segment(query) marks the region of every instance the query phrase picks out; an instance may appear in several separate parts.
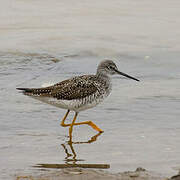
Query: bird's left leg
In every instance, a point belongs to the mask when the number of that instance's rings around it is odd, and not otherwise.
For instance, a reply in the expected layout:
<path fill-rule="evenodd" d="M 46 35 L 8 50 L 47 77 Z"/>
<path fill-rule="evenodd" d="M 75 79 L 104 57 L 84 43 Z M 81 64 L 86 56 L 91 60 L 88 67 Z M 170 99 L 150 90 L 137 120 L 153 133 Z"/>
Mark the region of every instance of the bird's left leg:
<path fill-rule="evenodd" d="M 66 124 L 64 123 L 70 111 L 71 110 L 68 110 L 62 120 L 61 125 L 61 126 L 66 127 L 70 125 L 68 124 Z"/>

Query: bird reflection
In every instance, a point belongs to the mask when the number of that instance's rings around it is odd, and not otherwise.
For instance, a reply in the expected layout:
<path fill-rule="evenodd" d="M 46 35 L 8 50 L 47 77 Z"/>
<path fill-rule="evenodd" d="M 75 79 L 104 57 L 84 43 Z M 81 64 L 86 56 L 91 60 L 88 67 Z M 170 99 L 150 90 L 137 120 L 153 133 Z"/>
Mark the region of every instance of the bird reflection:
<path fill-rule="evenodd" d="M 73 146 L 75 144 L 89 144 L 95 142 L 97 139 L 102 133 L 103 132 L 99 132 L 99 133 L 93 136 L 87 141 L 83 141 L 75 142 L 71 141 L 71 137 L 66 143 L 61 144 L 61 145 L 63 148 L 66 155 L 64 160 L 65 162 L 65 164 L 38 164 L 35 166 L 33 167 L 46 168 L 68 168 L 72 167 L 89 168 L 107 169 L 111 167 L 110 166 L 109 164 L 82 164 L 76 163 L 80 161 L 84 161 L 83 159 L 79 159 L 78 160 L 77 155 Z"/>
<path fill-rule="evenodd" d="M 66 143 L 61 144 L 64 149 L 64 150 L 66 154 L 65 160 L 66 164 L 70 164 L 72 162 L 74 164 L 78 161 L 85 161 L 81 159 L 78 159 L 76 158 L 77 156 L 73 146 L 73 144 L 86 144 L 90 143 L 88 144 L 95 142 L 97 140 L 98 136 L 99 136 L 103 133 L 101 132 L 99 132 L 99 133 L 93 136 L 87 141 L 83 141 L 75 142 L 71 141 L 71 139 Z M 71 153 L 68 152 L 68 150 L 67 146 L 69 146 L 71 151 Z"/>

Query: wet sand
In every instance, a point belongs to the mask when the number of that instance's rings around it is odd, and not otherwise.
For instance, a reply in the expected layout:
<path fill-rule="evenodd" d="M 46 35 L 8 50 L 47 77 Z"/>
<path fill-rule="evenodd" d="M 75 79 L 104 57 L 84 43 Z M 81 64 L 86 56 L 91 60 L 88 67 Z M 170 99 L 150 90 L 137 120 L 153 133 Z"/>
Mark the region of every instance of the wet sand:
<path fill-rule="evenodd" d="M 44 172 L 39 175 L 18 175 L 16 176 L 16 180 L 21 180 L 25 179 L 30 180 L 98 180 L 124 180 L 178 180 L 180 179 L 180 175 L 176 175 L 171 177 L 165 177 L 164 175 L 160 174 L 150 171 L 148 171 L 143 168 L 140 167 L 135 170 L 136 171 L 131 171 L 116 173 L 110 173 L 106 171 L 102 170 L 93 170 L 77 168 L 71 168 L 63 169 L 59 171 L 52 171 Z"/>

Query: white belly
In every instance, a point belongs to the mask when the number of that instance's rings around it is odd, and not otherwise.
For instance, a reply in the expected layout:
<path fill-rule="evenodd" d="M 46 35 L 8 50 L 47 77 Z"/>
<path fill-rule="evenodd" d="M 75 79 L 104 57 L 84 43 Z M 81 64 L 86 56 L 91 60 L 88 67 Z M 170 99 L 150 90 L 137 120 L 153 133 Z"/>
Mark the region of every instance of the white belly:
<path fill-rule="evenodd" d="M 78 112 L 91 108 L 95 107 L 97 105 L 104 100 L 105 96 L 102 97 L 102 96 L 98 98 L 95 98 L 91 96 L 92 97 L 87 97 L 82 99 L 74 100 L 59 100 L 55 98 L 47 97 L 43 97 L 35 96 L 37 97 L 32 97 L 34 98 L 41 101 L 51 105 L 55 106 L 59 108 L 68 109 L 73 111 Z"/>

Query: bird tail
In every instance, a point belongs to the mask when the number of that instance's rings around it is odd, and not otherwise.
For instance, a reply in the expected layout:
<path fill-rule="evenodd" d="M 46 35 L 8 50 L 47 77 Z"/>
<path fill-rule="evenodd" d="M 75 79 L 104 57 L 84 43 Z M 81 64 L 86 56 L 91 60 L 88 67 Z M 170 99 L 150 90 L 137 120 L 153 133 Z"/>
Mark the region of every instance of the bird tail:
<path fill-rule="evenodd" d="M 23 94 L 31 96 L 48 96 L 49 94 L 52 90 L 51 88 L 16 88 L 17 90 L 21 90 Z"/>
<path fill-rule="evenodd" d="M 25 93 L 32 93 L 33 91 L 33 89 L 27 88 L 16 88 L 17 90 L 21 90 Z"/>

